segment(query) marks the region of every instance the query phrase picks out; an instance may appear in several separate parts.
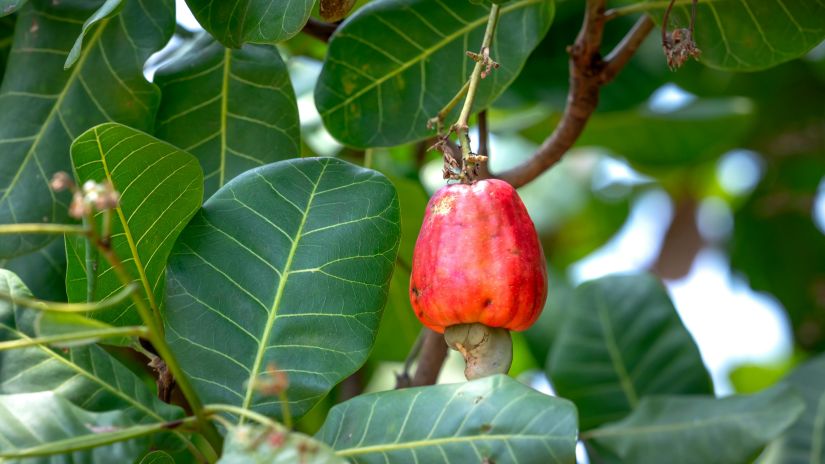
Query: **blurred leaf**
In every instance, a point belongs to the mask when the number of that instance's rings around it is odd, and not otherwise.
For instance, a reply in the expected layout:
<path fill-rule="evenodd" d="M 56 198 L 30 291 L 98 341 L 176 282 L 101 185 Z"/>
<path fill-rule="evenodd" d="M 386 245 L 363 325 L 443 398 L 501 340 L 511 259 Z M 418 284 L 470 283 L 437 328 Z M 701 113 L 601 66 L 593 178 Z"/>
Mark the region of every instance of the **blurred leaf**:
<path fill-rule="evenodd" d="M 792 386 L 801 396 L 805 403 L 804 411 L 801 417 L 789 428 L 782 435 L 772 449 L 774 459 L 768 462 L 779 464 L 806 464 L 825 461 L 825 447 L 822 443 L 825 439 L 825 373 L 825 355 L 819 355 L 795 369 L 787 378 L 784 383 Z"/>
<path fill-rule="evenodd" d="M 204 402 L 230 403 L 272 416 L 281 413 L 280 400 L 256 391 L 260 381 L 266 381 L 272 368 L 284 372 L 289 378 L 288 398 L 292 416 L 301 417 L 339 382 L 362 366 L 372 348 L 387 294 L 399 240 L 398 196 L 389 181 L 379 174 L 330 157 L 283 161 L 249 171 L 230 182 L 209 199 L 183 232 L 170 258 L 165 316 L 169 343 Z"/>
<path fill-rule="evenodd" d="M 638 407 L 645 396 L 666 393 L 679 394 L 713 393 L 711 381 L 695 343 L 683 325 L 662 284 L 654 277 L 644 274 L 609 276 L 582 284 L 575 291 L 572 303 L 567 309 L 568 315 L 547 361 L 547 372 L 556 393 L 573 401 L 578 408 L 582 430 L 588 430 L 604 423 L 624 417 Z"/>
<path fill-rule="evenodd" d="M 68 194 L 54 194 L 47 183 L 56 171 L 70 171 L 69 145 L 76 136 L 92 126 L 108 121 L 117 121 L 146 131 L 151 128 L 159 97 L 157 88 L 144 79 L 143 70 L 144 61 L 168 41 L 174 27 L 172 0 L 159 0 L 147 6 L 140 2 L 128 2 L 116 21 L 103 19 L 91 32 L 76 64 L 69 72 L 63 70 L 70 39 L 80 34 L 80 25 L 91 13 L 88 2 L 79 0 L 32 0 L 19 12 L 12 51 L 0 92 L 0 144 L 3 148 L 3 164 L 0 170 L 0 223 L 67 222 Z M 0 257 L 16 256 L 41 248 L 54 239 L 51 235 L 0 236 Z"/>
<path fill-rule="evenodd" d="M 434 133 L 426 127 L 427 120 L 437 114 L 456 94 L 469 76 L 473 63 L 464 53 L 468 50 L 475 50 L 481 43 L 489 12 L 489 5 L 474 5 L 466 1 L 447 3 L 435 0 L 389 0 L 371 3 L 355 12 L 333 36 L 315 92 L 315 101 L 327 129 L 338 141 L 354 147 L 390 146 L 424 138 Z M 491 47 L 491 57 L 501 64 L 489 77 L 481 81 L 475 101 L 476 110 L 488 106 L 516 77 L 529 54 L 549 28 L 554 12 L 554 2 L 540 0 L 518 0 L 502 6 L 496 36 Z M 382 46 L 389 40 L 393 41 L 394 47 Z"/>
<path fill-rule="evenodd" d="M 90 180 L 100 183 L 108 180 L 121 195 L 117 208 L 111 211 L 111 247 L 123 263 L 123 267 L 139 286 L 139 294 L 158 317 L 164 291 L 164 275 L 167 259 L 174 243 L 186 224 L 199 208 L 203 197 L 203 175 L 195 157 L 144 133 L 116 123 L 107 123 L 90 129 L 75 140 L 71 148 L 76 177 L 81 185 Z M 68 262 L 67 275 L 67 289 L 70 302 L 88 302 L 86 251 L 87 243 L 84 237 L 67 237 Z M 124 285 L 105 259 L 99 256 L 95 263 L 96 277 L 91 301 L 103 301 L 122 290 Z M 131 300 L 113 308 L 93 313 L 92 317 L 114 325 L 140 325 L 142 321 Z M 95 216 L 101 231 L 106 212 L 99 212 Z"/>
<path fill-rule="evenodd" d="M 0 268 L 8 269 L 18 275 L 35 296 L 41 299 L 60 302 L 67 300 L 65 281 L 66 269 L 66 254 L 63 240 L 55 240 L 43 248 L 31 253 L 11 259 L 0 259 Z"/>
<path fill-rule="evenodd" d="M 144 456 L 138 464 L 175 464 L 175 462 L 171 455 L 170 455 L 164 451 L 152 451 Z"/>
<path fill-rule="evenodd" d="M 574 406 L 566 400 L 541 394 L 506 376 L 497 375 L 464 383 L 413 388 L 363 395 L 334 407 L 317 437 L 335 449 L 338 455 L 360 463 L 376 463 L 410 461 L 425 462 L 563 463 L 575 462 L 576 426 L 576 412 Z"/>
<path fill-rule="evenodd" d="M 739 98 L 723 99 L 700 99 L 670 112 L 655 112 L 643 107 L 627 111 L 593 114 L 575 146 L 597 146 L 604 147 L 628 160 L 637 166 L 651 168 L 689 166 L 716 157 L 742 143 L 754 121 L 754 107 L 747 99 Z M 559 119 L 559 115 L 555 115 L 523 132 L 532 140 L 539 143 Z"/>
<path fill-rule="evenodd" d="M 300 32 L 308 19 L 315 1 L 309 0 L 186 0 L 187 5 L 203 28 L 224 45 L 228 47 L 237 48 L 248 42 L 257 43 L 276 43 L 290 38 Z"/>
<path fill-rule="evenodd" d="M 226 439 L 222 456 L 218 462 L 220 464 L 291 464 L 295 463 L 308 464 L 346 464 L 348 461 L 335 455 L 334 451 L 324 444 L 302 433 L 268 429 L 263 427 L 243 426 L 238 426 L 231 429 Z"/>
<path fill-rule="evenodd" d="M 766 170 L 766 176 L 749 199 L 734 215 L 734 230 L 731 242 L 731 267 L 746 274 L 752 289 L 769 292 L 779 299 L 791 320 L 797 342 L 805 349 L 822 349 L 825 345 L 825 251 L 825 237 L 813 222 L 812 209 L 818 186 L 825 175 L 825 162 L 821 154 L 778 157 L 770 163 Z"/>
<path fill-rule="evenodd" d="M 728 375 L 731 382 L 736 392 L 746 394 L 759 392 L 772 386 L 782 380 L 794 367 L 797 363 L 796 359 L 791 358 L 777 362 L 767 363 L 743 363 L 733 368 Z"/>
<path fill-rule="evenodd" d="M 97 332 L 104 336 L 106 329 L 112 329 L 111 325 L 77 314 L 53 312 L 40 312 L 35 322 L 35 333 L 37 337 L 43 337 Z M 65 342 L 52 343 L 49 345 L 59 348 L 67 348 L 91 344 L 101 341 L 111 345 L 129 346 L 136 341 L 136 337 L 119 336 L 115 337 L 91 336 L 87 338 Z"/>
<path fill-rule="evenodd" d="M 24 5 L 28 0 L 0 0 L 0 17 L 12 14 L 13 13 Z"/>
<path fill-rule="evenodd" d="M 531 353 L 535 359 L 540 361 L 547 359 L 553 342 L 557 339 L 559 332 L 570 312 L 571 302 L 573 298 L 573 289 L 564 275 L 548 265 L 548 295 L 542 313 L 538 319 L 524 334 Z"/>
<path fill-rule="evenodd" d="M 664 396 L 643 398 L 637 409 L 622 421 L 606 425 L 584 434 L 583 438 L 618 455 L 624 463 L 648 463 L 659 462 L 663 456 L 667 456 L 667 462 L 674 464 L 739 464 L 750 461 L 759 450 L 789 427 L 803 411 L 804 403 L 789 388 L 779 387 L 749 396 L 737 395 L 720 399 L 694 396 Z"/>
<path fill-rule="evenodd" d="M 0 395 L 31 394 L 39 392 L 58 392 L 61 397 L 85 410 L 96 412 L 118 411 L 132 423 L 149 423 L 173 420 L 182 417 L 182 410 L 178 407 L 161 402 L 156 396 L 136 375 L 107 352 L 99 347 L 92 345 L 62 350 L 39 345 L 31 347 L 0 352 Z M 0 342 L 34 337 L 34 325 L 37 312 L 0 301 Z M 8 271 L 0 270 L 0 292 L 20 297 L 30 297 L 30 292 L 16 276 Z M 182 433 L 174 432 L 179 440 L 188 440 Z"/>
<path fill-rule="evenodd" d="M 24 460 L 27 464 L 59 462 L 47 456 L 68 451 L 66 458 L 72 463 L 131 462 L 140 456 L 149 444 L 145 437 L 80 451 L 73 451 L 85 445 L 87 449 L 94 443 L 105 443 L 106 432 L 114 432 L 134 424 L 122 410 L 100 413 L 89 412 L 75 405 L 53 392 L 40 392 L 11 395 L 0 395 L 0 457 L 4 462 L 8 459 L 38 456 L 42 457 Z"/>
<path fill-rule="evenodd" d="M 710 67 L 736 71 L 753 71 L 767 68 L 803 56 L 825 38 L 825 23 L 821 20 L 825 15 L 825 4 L 817 1 L 803 0 L 787 0 L 772 2 L 753 0 L 700 2 L 697 8 L 695 27 L 695 40 L 702 53 L 700 61 Z M 685 2 L 676 5 L 671 13 L 669 30 L 676 28 L 687 28 L 690 22 L 691 6 Z M 651 2 L 649 9 L 654 20 L 660 22 L 667 2 Z"/>
<path fill-rule="evenodd" d="M 81 32 L 68 54 L 63 68 L 69 69 L 76 63 L 80 56 L 84 38 L 91 28 L 106 19 L 113 17 L 121 11 L 123 6 L 123 0 L 106 0 L 83 24 Z M 166 6 L 172 6 L 168 4 Z"/>
<path fill-rule="evenodd" d="M 389 290 L 387 305 L 383 315 L 371 359 L 383 361 L 403 361 L 418 336 L 422 326 L 415 315 L 409 300 L 409 288 L 412 254 L 429 197 L 418 182 L 392 176 L 391 180 L 398 192 L 401 216 L 401 237 L 398 254 Z"/>
<path fill-rule="evenodd" d="M 286 67 L 276 47 L 260 45 L 249 45 L 237 50 L 226 49 L 208 36 L 203 36 L 186 53 L 157 71 L 154 81 L 160 86 L 163 96 L 159 109 L 156 136 L 194 155 L 199 159 L 205 175 L 205 199 L 227 182 L 244 171 L 266 164 L 299 156 L 300 131 L 297 105 Z"/>

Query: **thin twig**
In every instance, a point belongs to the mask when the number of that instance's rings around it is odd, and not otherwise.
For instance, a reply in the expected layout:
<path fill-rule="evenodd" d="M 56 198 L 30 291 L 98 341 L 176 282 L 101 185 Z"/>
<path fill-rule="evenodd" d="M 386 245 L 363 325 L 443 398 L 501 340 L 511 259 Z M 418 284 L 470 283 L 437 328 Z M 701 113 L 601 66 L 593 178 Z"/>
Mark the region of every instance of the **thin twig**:
<path fill-rule="evenodd" d="M 605 0 L 588 0 L 583 26 L 574 44 L 569 48 L 570 86 L 566 105 L 562 118 L 553 132 L 527 161 L 514 168 L 493 176 L 519 187 L 533 180 L 560 160 L 581 135 L 590 116 L 598 106 L 600 87 L 611 81 L 629 60 L 653 28 L 653 21 L 647 16 L 640 18 L 626 36 L 609 54 L 607 60 L 603 60 L 599 51 L 605 19 L 604 12 Z"/>
<path fill-rule="evenodd" d="M 304 26 L 302 32 L 324 42 L 329 42 L 330 38 L 340 24 L 338 23 L 328 23 L 310 17 L 308 21 Z"/>

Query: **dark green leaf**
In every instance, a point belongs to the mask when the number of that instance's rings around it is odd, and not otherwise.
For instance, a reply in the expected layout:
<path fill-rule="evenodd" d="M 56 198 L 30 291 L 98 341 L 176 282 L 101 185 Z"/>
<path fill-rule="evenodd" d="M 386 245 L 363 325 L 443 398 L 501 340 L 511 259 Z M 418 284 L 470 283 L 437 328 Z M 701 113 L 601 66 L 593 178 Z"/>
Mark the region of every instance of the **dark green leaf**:
<path fill-rule="evenodd" d="M 4 17 L 0 17 L 0 83 L 2 83 L 2 78 L 5 68 L 8 55 L 12 45 L 15 19 L 13 16 L 8 16 Z"/>
<path fill-rule="evenodd" d="M 232 180 L 209 199 L 180 236 L 169 262 L 166 310 L 167 340 L 204 401 L 234 404 L 269 415 L 281 414 L 279 399 L 256 392 L 257 383 L 267 378 L 270 367 L 281 370 L 289 376 L 288 403 L 294 416 L 302 416 L 337 383 L 360 367 L 371 350 L 386 298 L 399 240 L 399 218 L 397 194 L 388 180 L 376 172 L 362 169 L 337 159 L 317 158 L 284 161 L 252 170 Z"/>
<path fill-rule="evenodd" d="M 28 0 L 0 0 L 0 17 L 8 15 L 14 12 L 23 6 Z"/>
<path fill-rule="evenodd" d="M 219 464 L 291 464 L 295 463 L 308 464 L 347 464 L 346 460 L 338 457 L 327 445 L 301 433 L 267 429 L 262 427 L 244 426 L 233 427 L 227 437 Z"/>
<path fill-rule="evenodd" d="M 573 295 L 573 288 L 564 275 L 548 265 L 548 296 L 541 314 L 538 319 L 524 334 L 529 349 L 535 360 L 543 360 L 547 359 L 550 349 L 557 338 L 565 320 L 569 314 L 569 309 L 572 305 Z"/>
<path fill-rule="evenodd" d="M 25 460 L 26 463 L 48 463 L 55 462 L 46 455 L 72 453 L 66 457 L 74 463 L 130 462 L 138 458 L 148 444 L 146 439 L 137 439 L 81 451 L 74 451 L 82 446 L 84 441 L 94 441 L 96 437 L 103 437 L 102 431 L 110 432 L 133 424 L 122 410 L 100 413 L 89 412 L 75 405 L 53 392 L 41 392 L 10 395 L 0 395 L 0 457 L 5 463 L 7 459 L 31 456 L 42 456 L 44 457 Z"/>
<path fill-rule="evenodd" d="M 91 129 L 76 139 L 71 148 L 75 172 L 80 184 L 90 180 L 97 182 L 109 181 L 120 194 L 119 206 L 112 212 L 111 247 L 123 263 L 124 267 L 140 288 L 139 293 L 158 316 L 165 282 L 164 275 L 167 258 L 177 237 L 201 205 L 203 196 L 203 175 L 195 157 L 140 131 L 114 123 L 107 123 Z M 67 237 L 68 262 L 67 275 L 67 292 L 71 302 L 89 301 L 87 291 L 86 240 L 82 237 Z M 97 257 L 95 286 L 91 301 L 103 301 L 119 292 L 125 287 L 104 257 Z M 117 325 L 137 325 L 142 322 L 131 300 L 114 308 L 93 313 L 93 317 Z M 105 213 L 97 213 L 97 221 L 102 224 Z"/>
<path fill-rule="evenodd" d="M 159 450 L 150 452 L 141 459 L 140 464 L 175 464 L 175 462 L 171 455 L 170 455 L 164 451 Z"/>
<path fill-rule="evenodd" d="M 820 355 L 798 367 L 787 378 L 784 383 L 791 385 L 801 396 L 805 403 L 804 411 L 800 418 L 789 428 L 783 434 L 775 445 L 771 447 L 774 459 L 768 462 L 779 464 L 807 464 L 825 461 L 825 355 Z"/>
<path fill-rule="evenodd" d="M 69 71 L 63 71 L 63 64 L 69 52 L 69 37 L 79 36 L 82 22 L 91 14 L 88 3 L 77 0 L 32 0 L 19 13 L 12 52 L 0 92 L 0 145 L 3 151 L 3 162 L 0 168 L 0 223 L 31 222 L 67 222 L 68 195 L 51 193 L 47 182 L 56 171 L 70 171 L 69 145 L 75 137 L 92 126 L 107 121 L 118 121 L 143 130 L 151 129 L 158 100 L 157 88 L 145 80 L 142 73 L 145 60 L 168 40 L 174 27 L 172 0 L 161 0 L 145 5 L 141 2 L 128 2 L 117 19 L 103 19 L 91 31 L 75 66 Z M 45 246 L 54 237 L 47 235 L 5 236 L 0 239 L 0 258 L 19 255 Z"/>
<path fill-rule="evenodd" d="M 11 271 L 18 275 L 35 296 L 41 299 L 58 302 L 67 300 L 65 281 L 66 269 L 66 254 L 63 240 L 56 240 L 46 246 L 32 253 L 6 260 L 0 259 L 0 267 Z"/>
<path fill-rule="evenodd" d="M 231 179 L 249 169 L 300 155 L 300 135 L 297 104 L 286 67 L 276 47 L 259 45 L 248 45 L 239 50 L 226 49 L 206 36 L 206 40 L 201 40 L 179 59 L 159 69 L 155 76 L 155 81 L 163 91 L 156 132 L 157 136 L 195 155 L 201 163 L 205 174 L 205 197 L 207 198 Z"/>
<path fill-rule="evenodd" d="M 548 358 L 547 371 L 555 390 L 562 396 L 571 399 L 578 407 L 582 430 L 587 430 L 609 421 L 620 419 L 636 408 L 644 396 L 667 393 L 713 393 L 712 385 L 695 343 L 683 325 L 664 288 L 658 280 L 648 275 L 610 276 L 586 283 L 577 288 L 566 320 Z"/>
<path fill-rule="evenodd" d="M 276 43 L 290 38 L 300 32 L 310 15 L 315 0 L 185 0 L 189 7 L 202 26 L 225 46 L 237 48 L 248 42 L 257 43 Z"/>
<path fill-rule="evenodd" d="M 766 68 L 803 56 L 825 38 L 825 4 L 819 1 L 803 0 L 783 0 L 775 1 L 743 0 L 705 1 L 699 3 L 696 16 L 695 31 L 696 43 L 702 52 L 701 62 L 715 68 L 738 71 L 753 71 Z M 687 28 L 690 22 L 691 2 L 680 2 L 671 13 L 671 29 L 675 27 Z M 651 5 L 652 17 L 659 21 L 668 2 L 655 2 L 655 6 Z"/>
<path fill-rule="evenodd" d="M 411 462 L 438 462 L 453 463 L 479 462 L 512 463 L 574 463 L 577 432 L 575 407 L 567 401 L 539 393 L 506 376 L 498 375 L 460 384 L 431 386 L 363 395 L 334 407 L 317 437 L 334 448 L 339 455 L 360 463 Z"/>
<path fill-rule="evenodd" d="M 453 97 L 468 79 L 473 63 L 464 53 L 468 50 L 475 50 L 480 46 L 489 11 L 489 5 L 474 5 L 467 1 L 447 2 L 436 0 L 391 0 L 371 3 L 355 12 L 334 35 L 315 92 L 315 100 L 326 127 L 334 137 L 345 144 L 357 147 L 390 146 L 423 138 L 433 134 L 426 126 L 427 120 L 437 114 Z M 504 4 L 490 56 L 502 65 L 480 83 L 475 102 L 476 109 L 487 107 L 516 77 L 528 56 L 549 28 L 554 12 L 553 2 L 541 0 L 520 0 Z M 393 43 L 392 48 L 384 45 L 389 41 Z"/>
<path fill-rule="evenodd" d="M 177 419 L 183 414 L 180 408 L 161 402 L 155 395 L 135 374 L 100 347 L 92 345 L 65 350 L 57 350 L 42 346 L 37 346 L 0 352 L 0 395 L 10 395 L 43 392 L 54 392 L 82 409 L 95 412 L 119 411 L 133 423 L 145 423 L 160 422 Z M 0 341 L 27 339 L 34 335 L 34 322 L 37 312 L 0 301 Z M 14 274 L 0 269 L 0 292 L 22 297 L 30 297 L 30 292 Z M 178 438 L 185 439 L 184 435 L 178 434 Z"/>
<path fill-rule="evenodd" d="M 615 454 L 627 463 L 649 463 L 660 462 L 665 455 L 669 464 L 739 464 L 750 461 L 760 449 L 790 426 L 804 410 L 804 404 L 790 388 L 778 387 L 749 396 L 739 395 L 719 399 L 690 396 L 668 396 L 644 398 L 634 412 L 622 421 L 604 426 L 587 433 L 583 437 Z"/>

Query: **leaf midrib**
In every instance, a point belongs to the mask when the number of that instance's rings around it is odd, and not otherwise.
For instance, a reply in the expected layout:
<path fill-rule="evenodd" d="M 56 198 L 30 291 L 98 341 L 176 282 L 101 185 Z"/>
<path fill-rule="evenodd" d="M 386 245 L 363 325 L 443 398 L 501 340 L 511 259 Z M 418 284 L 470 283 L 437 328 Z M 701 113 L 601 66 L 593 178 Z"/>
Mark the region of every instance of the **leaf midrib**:
<path fill-rule="evenodd" d="M 384 453 L 393 451 L 417 448 L 422 448 L 449 444 L 479 441 L 490 441 L 494 440 L 505 441 L 516 439 L 530 439 L 543 441 L 550 440 L 574 440 L 575 436 L 546 435 L 524 434 L 498 434 L 494 435 L 478 435 L 459 437 L 450 437 L 424 440 L 420 440 L 398 443 L 376 445 L 354 448 L 347 448 L 335 451 L 338 456 L 352 456 L 373 453 Z"/>
<path fill-rule="evenodd" d="M 331 114 L 339 110 L 364 94 L 372 90 L 386 81 L 398 75 L 442 48 L 451 42 L 464 35 L 476 28 L 486 23 L 488 19 L 486 15 L 478 19 L 469 22 L 431 47 L 423 49 L 421 53 L 397 68 L 383 76 L 373 81 L 368 85 L 328 110 L 321 112 L 325 115 Z M 502 16 L 511 11 L 525 6 L 541 2 L 543 0 L 521 0 L 500 9 L 500 15 Z"/>
<path fill-rule="evenodd" d="M 87 49 L 86 53 L 82 53 L 80 58 L 73 69 L 67 80 L 63 89 L 56 100 L 54 105 L 45 119 L 24 158 L 20 164 L 17 171 L 4 192 L 0 199 L 0 203 L 6 200 L 15 187 L 24 169 L 30 161 L 51 122 L 58 110 L 61 106 L 72 85 L 79 75 L 93 47 L 100 38 L 108 23 L 109 19 L 100 22 L 100 23 L 88 43 Z M 48 183 L 48 178 L 43 180 Z"/>
<path fill-rule="evenodd" d="M 231 56 L 231 50 L 225 47 L 224 54 L 223 73 L 222 78 L 221 101 L 220 126 L 221 136 L 220 162 L 219 173 L 219 179 L 218 188 L 222 187 L 225 183 L 226 177 L 226 162 L 227 140 L 228 97 Z"/>
<path fill-rule="evenodd" d="M 279 307 L 289 275 L 293 260 L 300 242 L 304 227 L 312 205 L 318 187 L 325 172 L 328 163 L 321 163 L 322 167 L 317 179 L 313 185 L 309 198 L 300 223 L 296 233 L 296 238 L 292 242 L 288 256 L 281 274 L 272 307 L 270 309 L 255 359 L 250 374 L 242 407 L 245 409 L 250 409 L 255 386 L 256 379 L 259 374 L 264 355 L 277 315 Z M 243 424 L 245 416 L 239 417 L 239 424 Z"/>
<path fill-rule="evenodd" d="M 124 234 L 132 254 L 134 264 L 138 272 L 140 280 L 145 292 L 153 312 L 153 316 L 160 320 L 159 310 L 144 267 L 139 255 L 135 241 L 129 225 L 119 203 L 115 210 L 123 227 Z M 116 185 L 113 180 L 108 165 L 106 158 L 106 153 L 103 149 L 98 128 L 99 126 L 94 128 L 95 139 L 97 144 L 103 169 L 108 181 L 112 186 Z"/>

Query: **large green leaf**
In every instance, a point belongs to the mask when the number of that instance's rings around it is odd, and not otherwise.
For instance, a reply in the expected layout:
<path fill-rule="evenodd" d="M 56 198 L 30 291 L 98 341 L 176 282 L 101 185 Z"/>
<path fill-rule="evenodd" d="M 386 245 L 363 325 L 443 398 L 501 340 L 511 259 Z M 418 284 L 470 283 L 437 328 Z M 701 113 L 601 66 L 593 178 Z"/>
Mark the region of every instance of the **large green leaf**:
<path fill-rule="evenodd" d="M 70 439 L 81 440 L 92 438 L 103 430 L 108 431 L 130 426 L 132 423 L 122 411 L 115 411 L 100 413 L 89 412 L 75 405 L 53 392 L 42 392 L 11 395 L 0 395 L 0 460 L 8 463 L 7 459 L 22 456 L 42 455 L 33 449 Z M 49 456 L 25 459 L 26 464 L 61 462 L 83 463 L 120 462 L 132 462 L 140 456 L 148 445 L 148 439 L 141 438 L 81 451 L 75 451 L 65 457 L 65 461 L 55 461 Z M 63 446 L 55 446 L 54 449 L 71 449 L 72 443 L 64 442 Z"/>
<path fill-rule="evenodd" d="M 103 4 L 84 22 L 80 33 L 69 52 L 64 67 L 68 69 L 79 59 L 83 44 L 83 40 L 89 31 L 103 20 L 108 19 L 120 12 L 123 6 L 123 0 L 105 0 Z M 166 5 L 171 7 L 171 4 Z"/>
<path fill-rule="evenodd" d="M 257 43 L 276 43 L 287 39 L 299 33 L 310 16 L 315 0 L 185 0 L 189 7 L 202 26 L 219 41 L 226 46 L 237 48 L 248 42 Z"/>
<path fill-rule="evenodd" d="M 431 386 L 370 394 L 357 397 L 333 408 L 317 437 L 331 446 L 339 455 L 360 463 L 406 462 L 433 462 L 456 463 L 475 462 L 516 463 L 575 463 L 575 448 L 577 435 L 575 407 L 567 401 L 542 394 L 506 376 L 498 375 L 460 384 Z"/>
<path fill-rule="evenodd" d="M 698 47 L 702 50 L 701 60 L 704 64 L 716 68 L 737 71 L 753 71 L 766 68 L 803 56 L 825 38 L 825 2 L 806 0 L 782 0 L 772 1 L 750 0 L 701 0 L 696 11 L 695 36 Z M 691 10 L 690 2 L 679 2 L 671 14 L 671 22 L 679 27 L 688 27 Z M 668 2 L 650 0 L 652 15 L 659 22 Z"/>
<path fill-rule="evenodd" d="M 437 114 L 452 98 L 468 79 L 473 63 L 464 53 L 469 50 L 476 51 L 480 47 L 489 12 L 489 5 L 433 0 L 389 0 L 370 3 L 348 18 L 334 35 L 315 92 L 315 100 L 326 127 L 333 136 L 343 143 L 356 147 L 391 146 L 423 138 L 433 133 L 425 127 L 427 120 Z M 480 83 L 474 107 L 479 109 L 487 106 L 515 79 L 528 56 L 549 28 L 554 12 L 553 2 L 544 0 L 518 0 L 502 6 L 496 37 L 491 48 L 491 55 L 501 66 Z"/>
<path fill-rule="evenodd" d="M 112 216 L 111 247 L 124 263 L 124 267 L 139 286 L 141 295 L 158 316 L 165 282 L 164 275 L 167 259 L 177 237 L 201 205 L 203 196 L 203 174 L 195 158 L 175 147 L 134 129 L 114 123 L 107 123 L 91 129 L 76 139 L 71 148 L 76 177 L 81 184 L 89 180 L 97 182 L 109 181 L 120 194 L 120 201 Z M 68 262 L 67 275 L 67 293 L 71 302 L 88 301 L 86 258 L 86 240 L 81 237 L 67 237 Z M 99 257 L 95 261 L 95 284 L 91 300 L 102 301 L 118 293 L 124 286 L 105 258 Z M 142 322 L 131 300 L 113 308 L 93 313 L 94 317 L 116 325 L 137 325 Z M 98 222 L 102 224 L 104 213 L 97 213 Z"/>
<path fill-rule="evenodd" d="M 673 393 L 713 393 L 712 385 L 695 343 L 683 325 L 664 288 L 655 277 L 645 275 L 610 276 L 586 283 L 577 288 L 566 320 L 553 347 L 547 363 L 547 372 L 556 391 L 561 395 L 572 400 L 578 407 L 582 430 L 587 430 L 606 422 L 622 418 L 638 406 L 643 397 L 654 394 Z"/>
<path fill-rule="evenodd" d="M 0 259 L 0 267 L 15 272 L 37 298 L 52 301 L 67 301 L 65 281 L 66 269 L 66 254 L 63 240 L 56 240 L 46 246 L 32 253 L 10 259 Z"/>
<path fill-rule="evenodd" d="M 232 178 L 252 168 L 300 155 L 300 131 L 296 100 L 286 67 L 276 47 L 260 45 L 248 45 L 238 50 L 228 50 L 205 35 L 205 40 L 200 40 L 179 59 L 159 69 L 155 76 L 155 82 L 161 87 L 162 97 L 156 130 L 157 136 L 195 155 L 200 161 L 205 174 L 205 198 L 210 196 Z"/>
<path fill-rule="evenodd" d="M 293 416 L 301 416 L 337 383 L 360 367 L 371 349 L 386 297 L 399 239 L 399 211 L 395 190 L 387 179 L 376 173 L 330 157 L 284 161 L 252 170 L 234 179 L 212 196 L 180 236 L 169 262 L 166 310 L 167 337 L 176 355 L 204 402 L 229 403 L 270 415 L 281 414 L 279 399 L 256 393 L 256 384 L 267 377 L 270 367 L 284 371 L 289 377 L 288 399 Z"/>
<path fill-rule="evenodd" d="M 778 387 L 748 396 L 738 395 L 720 399 L 691 396 L 671 396 L 651 397 L 643 399 L 636 410 L 624 420 L 590 431 L 582 436 L 587 440 L 592 440 L 598 447 L 605 448 L 628 463 L 649 463 L 660 462 L 664 456 L 669 464 L 739 464 L 750 461 L 760 449 L 790 426 L 804 410 L 804 404 L 790 388 Z"/>
<path fill-rule="evenodd" d="M 227 436 L 219 464 L 291 464 L 295 463 L 308 464 L 348 464 L 345 459 L 337 457 L 328 446 L 304 434 L 282 430 L 273 430 L 268 428 L 245 425 L 234 427 L 230 430 Z"/>
<path fill-rule="evenodd" d="M 785 432 L 775 446 L 771 446 L 773 460 L 767 461 L 771 463 L 794 464 L 807 464 L 819 462 L 825 462 L 825 355 L 821 355 L 796 368 L 787 378 L 784 383 L 791 385 L 801 396 L 805 403 L 804 411 L 801 417 L 789 428 Z"/>
<path fill-rule="evenodd" d="M 53 349 L 43 346 L 35 346 L 14 350 L 0 351 L 0 395 L 8 395 L 43 392 L 54 392 L 82 409 L 95 412 L 118 411 L 134 423 L 150 423 L 168 421 L 181 417 L 182 412 L 180 408 L 161 402 L 155 395 L 136 375 L 99 346 L 90 345 L 66 350 Z M 27 339 L 34 335 L 35 311 L 0 301 L 0 341 Z M 23 283 L 11 272 L 0 269 L 0 292 L 18 297 L 31 297 L 30 293 Z"/>
<path fill-rule="evenodd" d="M 91 14 L 89 2 L 78 0 L 31 0 L 19 13 L 12 51 L 0 92 L 0 146 L 3 152 L 0 167 L 0 223 L 25 222 L 66 222 L 68 194 L 55 195 L 49 188 L 48 181 L 56 171 L 70 171 L 69 145 L 75 137 L 92 126 L 107 121 L 118 121 L 143 130 L 151 128 L 158 101 L 158 89 L 144 79 L 142 71 L 146 58 L 166 43 L 174 27 L 172 0 L 161 0 L 147 4 L 128 1 L 119 17 L 101 20 L 90 32 L 77 62 L 70 71 L 62 70 L 71 42 L 66 38 L 79 36 L 82 21 Z M 46 245 L 54 237 L 47 235 L 0 236 L 0 256 L 6 257 L 23 254 Z"/>

